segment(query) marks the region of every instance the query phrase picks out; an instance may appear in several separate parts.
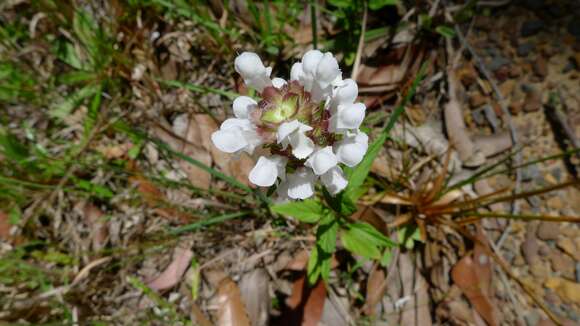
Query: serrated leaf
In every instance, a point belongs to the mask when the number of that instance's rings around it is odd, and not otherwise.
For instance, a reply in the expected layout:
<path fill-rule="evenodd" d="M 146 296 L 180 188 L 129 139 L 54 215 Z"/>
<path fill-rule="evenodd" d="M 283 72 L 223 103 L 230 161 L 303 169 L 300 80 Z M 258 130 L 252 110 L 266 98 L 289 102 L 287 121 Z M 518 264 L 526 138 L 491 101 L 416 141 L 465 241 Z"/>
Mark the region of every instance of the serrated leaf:
<path fill-rule="evenodd" d="M 324 213 L 324 208 L 322 204 L 318 201 L 313 199 L 308 200 L 291 202 L 287 203 L 279 204 L 271 206 L 271 210 L 276 213 L 295 218 L 303 222 L 308 223 L 315 223 L 320 220 Z"/>
<path fill-rule="evenodd" d="M 317 230 L 317 243 L 320 248 L 325 253 L 330 254 L 334 253 L 336 246 L 336 242 L 338 227 L 338 223 L 335 216 L 332 212 L 328 212 L 321 220 Z"/>
<path fill-rule="evenodd" d="M 374 227 L 367 223 L 358 222 L 350 224 L 347 229 L 340 235 L 344 246 L 350 251 L 356 254 L 373 259 L 380 259 L 381 255 L 380 248 L 385 247 L 391 247 L 395 245 L 395 243 L 387 237 L 375 229 Z"/>
<path fill-rule="evenodd" d="M 342 243 L 346 249 L 352 253 L 368 258 L 373 259 L 378 259 L 380 256 L 380 252 L 378 247 L 374 244 L 365 240 L 364 238 L 360 236 L 360 232 L 352 229 L 344 230 L 341 234 Z"/>

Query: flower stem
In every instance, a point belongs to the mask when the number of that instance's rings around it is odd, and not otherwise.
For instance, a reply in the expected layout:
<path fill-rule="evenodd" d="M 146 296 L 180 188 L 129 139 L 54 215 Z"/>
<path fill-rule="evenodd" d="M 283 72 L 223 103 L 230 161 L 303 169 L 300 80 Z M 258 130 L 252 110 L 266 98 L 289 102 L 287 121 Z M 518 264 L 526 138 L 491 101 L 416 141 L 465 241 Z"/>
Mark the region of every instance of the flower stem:
<path fill-rule="evenodd" d="M 317 22 L 316 7 L 315 0 L 310 0 L 311 18 L 312 35 L 312 39 L 313 49 L 317 49 Z"/>

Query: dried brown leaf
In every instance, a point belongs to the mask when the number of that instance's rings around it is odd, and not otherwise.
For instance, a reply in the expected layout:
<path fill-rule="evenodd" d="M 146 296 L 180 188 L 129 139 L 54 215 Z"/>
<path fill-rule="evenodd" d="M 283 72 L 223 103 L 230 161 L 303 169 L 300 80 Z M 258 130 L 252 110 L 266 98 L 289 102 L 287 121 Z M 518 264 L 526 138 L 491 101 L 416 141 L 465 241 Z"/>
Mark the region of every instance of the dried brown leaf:
<path fill-rule="evenodd" d="M 269 316 L 270 298 L 269 290 L 270 284 L 270 280 L 267 272 L 263 269 L 256 269 L 251 272 L 244 275 L 240 282 L 240 286 L 241 295 L 247 311 L 247 313 L 252 325 L 257 326 L 267 325 Z"/>
<path fill-rule="evenodd" d="M 240 290 L 234 281 L 231 278 L 227 277 L 219 282 L 216 296 L 214 302 L 218 308 L 215 317 L 215 326 L 250 326 L 251 324 L 247 314 L 245 306 L 242 299 Z"/>
<path fill-rule="evenodd" d="M 497 154 L 505 151 L 512 147 L 512 140 L 509 132 L 505 131 L 505 132 L 498 133 L 490 135 L 481 135 L 474 138 L 474 142 L 476 147 L 487 157 L 493 156 Z"/>
<path fill-rule="evenodd" d="M 174 252 L 172 261 L 166 269 L 158 276 L 146 284 L 153 289 L 158 291 L 162 291 L 173 287 L 178 284 L 181 280 L 185 272 L 190 265 L 191 260 L 193 256 L 193 252 L 191 250 L 177 247 Z"/>
<path fill-rule="evenodd" d="M 288 325 L 317 326 L 321 319 L 326 298 L 326 290 L 324 282 L 320 280 L 311 288 L 306 281 L 306 275 L 303 275 L 294 282 L 292 294 L 286 301 L 287 306 L 291 308 L 290 314 L 287 318 Z"/>
<path fill-rule="evenodd" d="M 417 325 L 428 326 L 432 325 L 431 314 L 429 307 L 429 296 L 427 291 L 428 287 L 427 283 L 420 273 L 418 266 L 414 266 L 412 261 L 408 253 L 404 254 L 401 254 L 399 258 L 399 266 L 403 288 L 403 298 L 409 298 L 408 302 L 402 306 L 401 325 Z"/>
<path fill-rule="evenodd" d="M 464 256 L 453 268 L 451 274 L 453 280 L 458 286 L 484 320 L 491 326 L 499 325 L 496 310 L 488 294 L 490 284 L 491 272 L 487 266 L 491 266 L 489 257 L 484 259 L 481 252 L 474 261 L 471 255 Z"/>
<path fill-rule="evenodd" d="M 366 298 L 364 313 L 367 315 L 375 315 L 376 311 L 376 306 L 382 299 L 385 293 L 386 287 L 383 286 L 383 284 L 386 280 L 386 274 L 383 268 L 377 266 L 377 267 L 372 270 L 367 280 L 366 289 L 367 287 Z"/>
<path fill-rule="evenodd" d="M 173 129 L 174 133 L 182 139 L 177 150 L 186 155 L 208 166 L 212 166 L 212 159 L 209 150 L 211 149 L 209 138 L 211 134 L 207 134 L 207 128 L 202 126 L 200 122 L 208 122 L 200 115 L 192 115 L 184 114 L 176 118 L 174 122 Z M 211 175 L 205 171 L 185 161 L 180 161 L 180 166 L 186 173 L 190 182 L 194 185 L 203 189 L 208 189 L 211 181 Z"/>
<path fill-rule="evenodd" d="M 92 241 L 93 250 L 97 251 L 102 248 L 105 244 L 107 240 L 108 235 L 108 231 L 107 222 L 103 219 L 104 213 L 97 207 L 90 203 L 85 203 L 83 210 L 84 217 L 86 222 L 89 227 Z"/>

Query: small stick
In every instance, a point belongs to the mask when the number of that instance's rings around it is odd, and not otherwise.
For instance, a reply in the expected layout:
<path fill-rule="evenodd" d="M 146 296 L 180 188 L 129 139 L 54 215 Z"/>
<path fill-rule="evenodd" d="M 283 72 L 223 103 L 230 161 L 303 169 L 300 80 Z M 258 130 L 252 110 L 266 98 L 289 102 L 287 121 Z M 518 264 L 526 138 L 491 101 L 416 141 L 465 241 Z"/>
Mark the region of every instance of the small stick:
<path fill-rule="evenodd" d="M 361 61 L 364 44 L 364 36 L 366 29 L 368 10 L 366 4 L 364 4 L 364 8 L 363 19 L 361 29 L 361 33 L 358 44 L 357 48 L 357 52 L 353 67 L 353 69 L 351 75 L 351 79 L 356 80 L 357 77 L 360 69 L 360 63 Z"/>

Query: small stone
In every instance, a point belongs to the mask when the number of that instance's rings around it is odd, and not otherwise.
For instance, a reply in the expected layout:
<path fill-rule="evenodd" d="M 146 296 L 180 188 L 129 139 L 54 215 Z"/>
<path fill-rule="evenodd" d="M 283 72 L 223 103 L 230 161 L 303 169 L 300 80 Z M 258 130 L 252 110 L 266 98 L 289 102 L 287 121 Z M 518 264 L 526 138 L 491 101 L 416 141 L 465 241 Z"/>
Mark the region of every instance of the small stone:
<path fill-rule="evenodd" d="M 483 113 L 481 109 L 477 109 L 479 110 L 473 110 L 472 112 L 472 116 L 474 121 L 478 126 L 482 126 L 486 124 L 486 120 Z"/>
<path fill-rule="evenodd" d="M 576 244 L 569 238 L 565 237 L 557 240 L 557 247 L 569 255 L 573 257 L 576 261 L 580 261 L 580 252 L 579 254 Z"/>
<path fill-rule="evenodd" d="M 541 222 L 538 228 L 537 235 L 539 239 L 544 240 L 557 240 L 560 233 L 559 225 L 558 223 L 548 222 Z"/>
<path fill-rule="evenodd" d="M 525 239 L 522 245 L 522 253 L 524 257 L 527 264 L 530 265 L 536 264 L 538 261 L 538 255 L 539 247 L 537 239 L 536 239 L 534 230 L 531 224 L 529 224 Z"/>
<path fill-rule="evenodd" d="M 524 318 L 527 326 L 536 326 L 540 319 L 540 315 L 536 310 L 532 310 L 524 315 Z"/>
<path fill-rule="evenodd" d="M 514 80 L 508 80 L 501 84 L 500 89 L 501 92 L 504 97 L 507 97 L 511 95 L 511 94 L 514 90 L 516 85 L 516 81 Z"/>
<path fill-rule="evenodd" d="M 571 282 L 562 278 L 557 277 L 553 277 L 546 280 L 544 284 L 547 288 L 554 290 L 559 297 L 563 300 L 567 302 L 572 302 L 580 305 L 580 283 Z"/>
<path fill-rule="evenodd" d="M 518 65 L 512 65 L 511 69 L 510 67 L 509 76 L 511 78 L 516 78 L 522 75 L 522 70 L 520 66 Z"/>
<path fill-rule="evenodd" d="M 566 278 L 571 280 L 575 280 L 575 265 L 574 260 L 565 254 L 557 251 L 553 251 L 550 256 L 550 260 L 553 271 L 560 273 L 560 275 Z"/>
<path fill-rule="evenodd" d="M 524 100 L 519 99 L 521 100 L 512 100 L 510 103 L 508 108 L 509 108 L 511 114 L 515 115 L 519 114 L 522 110 L 524 106 L 525 103 Z"/>
<path fill-rule="evenodd" d="M 535 75 L 542 79 L 544 79 L 548 74 L 548 67 L 546 59 L 542 56 L 541 55 L 536 58 L 536 59 L 533 65 L 533 68 Z"/>
<path fill-rule="evenodd" d="M 544 27 L 544 23 L 540 20 L 531 20 L 523 23 L 520 31 L 520 35 L 523 37 L 527 37 L 532 36 L 536 34 Z"/>
<path fill-rule="evenodd" d="M 561 210 L 563 207 L 563 203 L 561 197 L 555 196 L 557 197 L 553 197 L 547 200 L 547 206 L 551 209 L 557 210 Z"/>
<path fill-rule="evenodd" d="M 527 57 L 533 49 L 534 47 L 534 45 L 530 43 L 522 43 L 518 45 L 516 52 L 518 56 L 523 57 Z"/>
<path fill-rule="evenodd" d="M 494 74 L 496 78 L 499 82 L 502 82 L 508 79 L 509 75 L 510 69 L 508 65 L 504 65 L 495 70 Z"/>
<path fill-rule="evenodd" d="M 533 265 L 531 265 L 530 270 L 531 274 L 536 277 L 542 279 L 546 278 L 550 275 L 550 271 L 549 267 L 545 264 L 541 263 L 537 263 Z"/>
<path fill-rule="evenodd" d="M 539 92 L 535 91 L 531 91 L 526 94 L 526 97 L 524 101 L 523 111 L 526 112 L 533 112 L 538 111 L 541 109 L 542 105 L 542 100 L 541 95 Z"/>
<path fill-rule="evenodd" d="M 478 92 L 475 92 L 470 95 L 469 100 L 470 106 L 473 108 L 477 108 L 481 106 L 486 103 L 487 100 L 485 96 Z"/>
<path fill-rule="evenodd" d="M 494 72 L 495 72 L 499 69 L 504 66 L 510 65 L 511 61 L 508 59 L 504 57 L 500 56 L 494 56 L 489 65 L 489 69 Z"/>
<path fill-rule="evenodd" d="M 539 169 L 537 165 L 535 163 L 534 165 L 530 165 L 523 168 L 521 172 L 521 177 L 524 182 L 530 181 L 540 176 L 541 174 Z"/>

